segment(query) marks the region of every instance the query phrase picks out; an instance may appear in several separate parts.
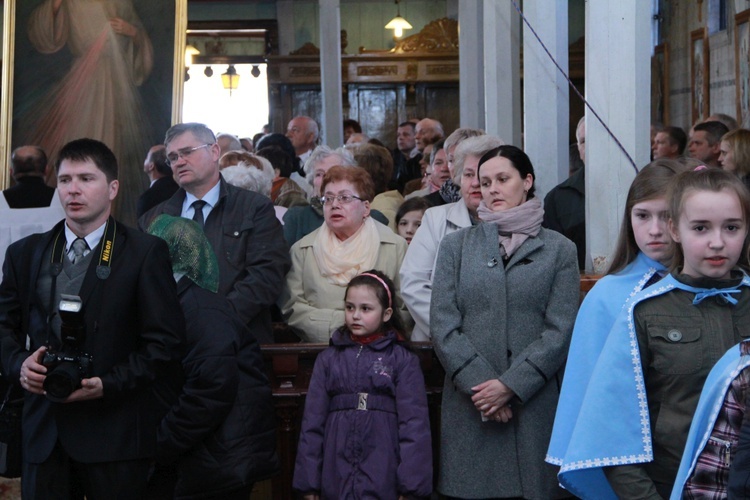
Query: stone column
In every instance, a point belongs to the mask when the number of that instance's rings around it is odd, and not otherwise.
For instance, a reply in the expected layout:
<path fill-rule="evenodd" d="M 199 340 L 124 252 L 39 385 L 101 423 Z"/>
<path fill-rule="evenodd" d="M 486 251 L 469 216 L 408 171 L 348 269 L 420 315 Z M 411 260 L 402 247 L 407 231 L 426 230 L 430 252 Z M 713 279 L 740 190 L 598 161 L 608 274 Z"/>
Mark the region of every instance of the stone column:
<path fill-rule="evenodd" d="M 507 143 L 521 147 L 521 102 L 520 79 L 520 17 L 510 1 L 483 1 L 483 36 L 484 44 L 483 63 L 484 86 L 485 98 L 485 129 L 488 134 L 499 136 Z M 462 81 L 471 75 L 462 75 Z"/>
<path fill-rule="evenodd" d="M 340 0 L 319 0 L 320 36 L 320 51 L 321 87 L 323 108 L 321 122 L 321 144 L 326 144 L 332 147 L 337 147 L 343 144 L 343 117 L 341 53 L 340 34 Z"/>
<path fill-rule="evenodd" d="M 586 98 L 619 140 L 640 169 L 647 164 L 650 156 L 650 32 L 651 2 L 647 0 L 599 0 L 586 2 L 586 60 Z M 636 173 L 629 160 L 591 112 L 586 110 L 586 151 L 585 155 L 586 181 L 587 252 L 592 264 L 586 268 L 600 274 L 606 267 L 606 261 L 614 249 L 629 187 Z"/>
<path fill-rule="evenodd" d="M 536 195 L 542 198 L 552 188 L 567 178 L 569 173 L 569 83 L 556 67 L 530 29 L 524 23 L 523 27 L 524 121 L 524 149 L 534 165 L 536 176 Z M 564 71 L 568 73 L 568 1 L 526 0 L 524 4 L 524 14 L 549 51 Z"/>
<path fill-rule="evenodd" d="M 481 0 L 461 0 L 458 7 L 459 31 L 459 71 L 461 76 L 459 85 L 460 105 L 460 126 L 485 129 L 483 61 L 483 24 L 482 20 L 483 10 Z"/>

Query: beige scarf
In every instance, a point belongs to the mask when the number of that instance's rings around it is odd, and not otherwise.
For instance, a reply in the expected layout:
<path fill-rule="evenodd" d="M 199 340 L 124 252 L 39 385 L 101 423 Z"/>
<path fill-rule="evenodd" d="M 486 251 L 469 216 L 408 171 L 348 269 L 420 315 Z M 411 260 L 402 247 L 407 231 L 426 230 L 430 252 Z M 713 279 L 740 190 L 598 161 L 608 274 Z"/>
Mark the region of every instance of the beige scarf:
<path fill-rule="evenodd" d="M 313 253 L 322 276 L 335 285 L 346 286 L 351 279 L 362 272 L 373 269 L 377 260 L 380 244 L 380 238 L 376 224 L 371 217 L 367 217 L 361 227 L 349 238 L 343 241 L 339 240 L 324 222 L 320 229 L 313 244 Z"/>
<path fill-rule="evenodd" d="M 541 202 L 538 198 L 533 198 L 518 206 L 505 210 L 493 212 L 481 200 L 477 212 L 480 219 L 484 222 L 495 224 L 498 231 L 500 248 L 504 258 L 509 259 L 514 253 L 530 236 L 535 237 L 540 231 L 544 212 Z"/>

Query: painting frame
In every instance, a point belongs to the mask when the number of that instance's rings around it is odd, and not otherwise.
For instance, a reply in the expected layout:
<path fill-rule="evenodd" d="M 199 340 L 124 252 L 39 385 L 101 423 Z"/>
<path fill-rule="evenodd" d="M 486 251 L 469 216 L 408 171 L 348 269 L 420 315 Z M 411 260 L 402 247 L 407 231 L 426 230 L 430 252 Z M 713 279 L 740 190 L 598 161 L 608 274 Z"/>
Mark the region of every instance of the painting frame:
<path fill-rule="evenodd" d="M 173 9 L 171 3 L 157 3 L 146 0 L 132 0 L 131 9 L 143 17 L 142 24 L 146 36 L 153 37 L 153 73 L 149 73 L 143 85 L 136 92 L 142 95 L 149 120 L 159 124 L 159 128 L 167 127 L 180 121 L 184 80 L 184 53 L 186 42 L 187 12 L 187 0 L 174 0 Z M 42 4 L 45 0 L 3 0 L 3 51 L 0 99 L 0 120 L 2 124 L 0 135 L 0 189 L 5 189 L 10 185 L 9 164 L 10 152 L 19 139 L 13 123 L 18 121 L 19 100 L 25 86 L 18 83 L 30 79 L 18 67 L 26 65 L 26 58 L 19 55 L 19 51 L 31 45 L 28 25 L 30 17 L 25 15 Z M 59 59 L 75 60 L 71 49 L 65 47 L 60 51 Z M 49 69 L 43 64 L 35 66 L 28 64 L 38 76 Z M 152 107 L 150 102 L 158 99 L 158 107 Z M 47 55 L 39 52 L 39 60 Z M 141 151 L 144 158 L 147 151 Z M 67 69 L 72 70 L 70 62 Z M 132 197 L 136 193 L 127 193 Z M 148 83 L 148 78 L 155 80 Z"/>
<path fill-rule="evenodd" d="M 668 41 L 656 46 L 652 57 L 651 78 L 652 83 L 651 92 L 652 99 L 651 106 L 651 121 L 666 124 L 670 124 L 670 86 L 669 59 L 670 53 Z"/>
<path fill-rule="evenodd" d="M 750 8 L 735 15 L 734 38 L 735 74 L 736 104 L 736 115 L 739 123 L 743 126 L 750 122 Z"/>
<path fill-rule="evenodd" d="M 709 83 L 710 76 L 709 69 L 709 42 L 707 29 L 704 27 L 690 32 L 690 62 L 692 123 L 695 123 L 709 116 L 710 112 L 710 100 Z"/>

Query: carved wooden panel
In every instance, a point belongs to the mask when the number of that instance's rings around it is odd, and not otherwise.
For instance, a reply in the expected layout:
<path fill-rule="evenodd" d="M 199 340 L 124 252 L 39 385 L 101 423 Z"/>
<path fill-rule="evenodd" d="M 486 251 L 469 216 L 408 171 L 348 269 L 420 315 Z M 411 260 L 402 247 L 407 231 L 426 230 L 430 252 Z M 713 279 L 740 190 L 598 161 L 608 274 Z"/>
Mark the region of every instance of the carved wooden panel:
<path fill-rule="evenodd" d="M 442 123 L 445 132 L 448 134 L 459 127 L 460 120 L 459 99 L 459 87 L 455 84 L 442 84 L 444 85 L 433 84 L 427 85 L 421 84 L 417 86 L 417 95 L 418 111 L 419 117 L 428 117 L 436 119 Z"/>
<path fill-rule="evenodd" d="M 406 120 L 405 103 L 406 85 L 356 85 L 350 84 L 348 94 L 350 106 L 349 116 L 359 121 L 364 133 L 369 137 L 378 139 L 391 149 L 396 146 L 395 137 L 398 124 Z"/>

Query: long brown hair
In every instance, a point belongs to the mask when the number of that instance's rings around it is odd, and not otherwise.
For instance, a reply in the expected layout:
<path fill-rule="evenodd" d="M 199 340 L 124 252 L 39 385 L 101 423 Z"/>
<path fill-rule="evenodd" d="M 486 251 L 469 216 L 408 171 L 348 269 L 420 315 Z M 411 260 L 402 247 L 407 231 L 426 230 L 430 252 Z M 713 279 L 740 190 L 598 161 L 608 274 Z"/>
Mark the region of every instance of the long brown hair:
<path fill-rule="evenodd" d="M 626 203 L 615 252 L 606 274 L 613 274 L 619 272 L 635 259 L 640 250 L 635 240 L 632 223 L 631 214 L 634 206 L 639 203 L 650 200 L 665 197 L 665 193 L 670 182 L 678 174 L 686 170 L 685 166 L 676 160 L 666 159 L 657 159 L 642 169 L 636 176 L 632 183 L 628 192 Z"/>

